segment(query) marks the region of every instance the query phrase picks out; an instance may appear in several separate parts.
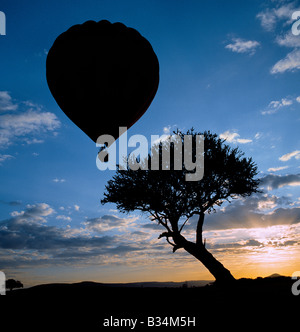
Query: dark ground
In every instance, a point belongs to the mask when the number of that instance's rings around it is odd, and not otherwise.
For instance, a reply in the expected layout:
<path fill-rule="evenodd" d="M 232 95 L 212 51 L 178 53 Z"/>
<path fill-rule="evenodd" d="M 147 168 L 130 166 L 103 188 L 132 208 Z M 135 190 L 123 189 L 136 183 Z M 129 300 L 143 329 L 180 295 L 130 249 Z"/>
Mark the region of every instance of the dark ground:
<path fill-rule="evenodd" d="M 9 312 L 15 311 L 13 323 L 18 323 L 22 320 L 22 327 L 28 326 L 33 327 L 37 324 L 38 329 L 42 331 L 47 327 L 59 327 L 59 331 L 68 330 L 72 327 L 76 327 L 78 331 L 82 328 L 86 331 L 105 331 L 110 329 L 102 326 L 105 318 L 131 318 L 146 322 L 149 316 L 196 317 L 196 327 L 182 328 L 161 326 L 160 330 L 165 329 L 169 331 L 178 330 L 184 330 L 197 331 L 209 329 L 215 331 L 226 327 L 226 330 L 237 327 L 238 331 L 253 328 L 261 331 L 263 326 L 268 330 L 273 329 L 277 330 L 281 326 L 286 331 L 290 323 L 296 329 L 300 314 L 300 295 L 296 296 L 291 293 L 292 284 L 296 281 L 288 277 L 278 277 L 276 278 L 239 279 L 235 286 L 225 287 L 219 287 L 215 285 L 191 288 L 123 287 L 115 287 L 111 285 L 88 282 L 72 284 L 51 284 L 35 286 L 27 289 L 8 291 L 5 300 Z M 156 330 L 152 327 L 146 328 L 145 324 L 136 326 L 135 331 Z M 133 330 L 128 327 L 114 327 L 115 331 Z M 37 323 L 37 317 L 43 322 L 41 326 Z M 203 324 L 211 327 L 205 329 Z"/>

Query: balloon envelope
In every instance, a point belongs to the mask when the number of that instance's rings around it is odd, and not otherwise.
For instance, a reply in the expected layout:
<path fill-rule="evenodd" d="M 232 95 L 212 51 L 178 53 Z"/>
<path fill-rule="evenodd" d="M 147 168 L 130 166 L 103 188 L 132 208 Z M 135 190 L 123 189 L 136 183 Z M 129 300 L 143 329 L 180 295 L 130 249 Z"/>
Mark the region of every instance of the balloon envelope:
<path fill-rule="evenodd" d="M 143 115 L 151 103 L 157 91 L 159 80 L 159 63 L 150 43 L 135 30 L 120 23 L 111 23 L 104 20 L 99 22 L 88 21 L 80 25 L 73 26 L 65 32 L 58 36 L 48 53 L 46 64 L 46 75 L 49 88 L 58 105 L 73 122 L 80 128 L 94 141 L 102 134 L 110 134 L 117 139 L 119 135 L 119 127 L 121 126 L 129 128 Z"/>

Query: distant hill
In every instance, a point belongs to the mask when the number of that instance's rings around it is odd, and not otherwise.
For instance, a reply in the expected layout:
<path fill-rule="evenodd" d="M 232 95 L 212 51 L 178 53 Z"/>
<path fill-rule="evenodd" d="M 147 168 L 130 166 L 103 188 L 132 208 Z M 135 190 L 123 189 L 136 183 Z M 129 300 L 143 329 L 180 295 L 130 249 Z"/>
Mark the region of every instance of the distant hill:
<path fill-rule="evenodd" d="M 277 273 L 274 273 L 269 276 L 266 278 L 274 278 L 283 277 L 283 276 Z"/>
<path fill-rule="evenodd" d="M 142 282 L 122 283 L 102 283 L 103 286 L 110 287 L 132 287 L 137 288 L 135 287 L 150 288 L 171 288 L 192 287 L 202 287 L 213 282 L 213 280 L 192 280 L 194 281 L 174 282 L 154 282 L 156 281 L 150 282 Z"/>
<path fill-rule="evenodd" d="M 71 289 L 75 291 L 83 289 L 88 290 L 92 289 L 107 288 L 180 288 L 201 287 L 205 286 L 209 284 L 213 283 L 213 280 L 191 280 L 193 281 L 175 282 L 168 281 L 166 282 L 143 282 L 121 283 L 103 283 L 88 281 L 84 281 L 76 283 L 58 283 L 44 284 L 38 285 L 23 289 L 22 291 L 32 292 L 34 293 L 42 291 L 55 290 L 59 291 Z"/>

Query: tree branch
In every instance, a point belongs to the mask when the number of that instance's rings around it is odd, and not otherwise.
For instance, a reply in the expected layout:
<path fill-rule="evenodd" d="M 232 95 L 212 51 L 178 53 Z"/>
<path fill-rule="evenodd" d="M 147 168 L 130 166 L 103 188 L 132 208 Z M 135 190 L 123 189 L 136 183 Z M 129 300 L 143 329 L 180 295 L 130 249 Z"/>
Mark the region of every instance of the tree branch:
<path fill-rule="evenodd" d="M 182 224 L 180 228 L 179 232 L 180 234 L 182 230 L 185 225 L 189 219 L 188 217 L 183 224 Z"/>
<path fill-rule="evenodd" d="M 170 231 L 171 233 L 171 230 L 167 224 L 167 222 L 164 222 L 160 216 L 159 216 L 157 212 L 153 213 L 151 210 L 147 210 L 147 212 L 149 212 L 154 219 L 158 221 L 158 223 L 165 227 L 169 233 Z"/>
<path fill-rule="evenodd" d="M 174 252 L 181 247 L 179 247 L 179 246 L 173 243 L 169 240 L 169 237 L 173 237 L 173 233 L 171 232 L 163 232 L 163 233 L 159 235 L 158 239 L 163 238 L 161 237 L 166 237 L 167 242 L 172 246 L 173 246 L 173 252 Z"/>
<path fill-rule="evenodd" d="M 202 236 L 203 226 L 205 214 L 203 212 L 199 214 L 199 217 L 197 225 L 196 234 L 196 245 L 203 245 L 203 241 Z"/>

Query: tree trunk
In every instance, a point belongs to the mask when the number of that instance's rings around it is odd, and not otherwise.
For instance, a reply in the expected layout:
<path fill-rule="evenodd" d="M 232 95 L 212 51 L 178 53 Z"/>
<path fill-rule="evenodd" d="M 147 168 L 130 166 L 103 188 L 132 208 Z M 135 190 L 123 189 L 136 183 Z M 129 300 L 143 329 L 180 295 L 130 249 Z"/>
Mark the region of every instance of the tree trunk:
<path fill-rule="evenodd" d="M 229 270 L 224 267 L 216 258 L 214 258 L 212 254 L 208 252 L 203 243 L 202 238 L 202 228 L 204 220 L 204 212 L 199 217 L 197 228 L 196 243 L 187 240 L 178 232 L 173 232 L 173 239 L 176 246 L 184 248 L 185 250 L 199 260 L 210 272 L 215 278 L 217 284 L 226 284 L 231 283 L 235 281 L 235 279 L 232 275 Z"/>

